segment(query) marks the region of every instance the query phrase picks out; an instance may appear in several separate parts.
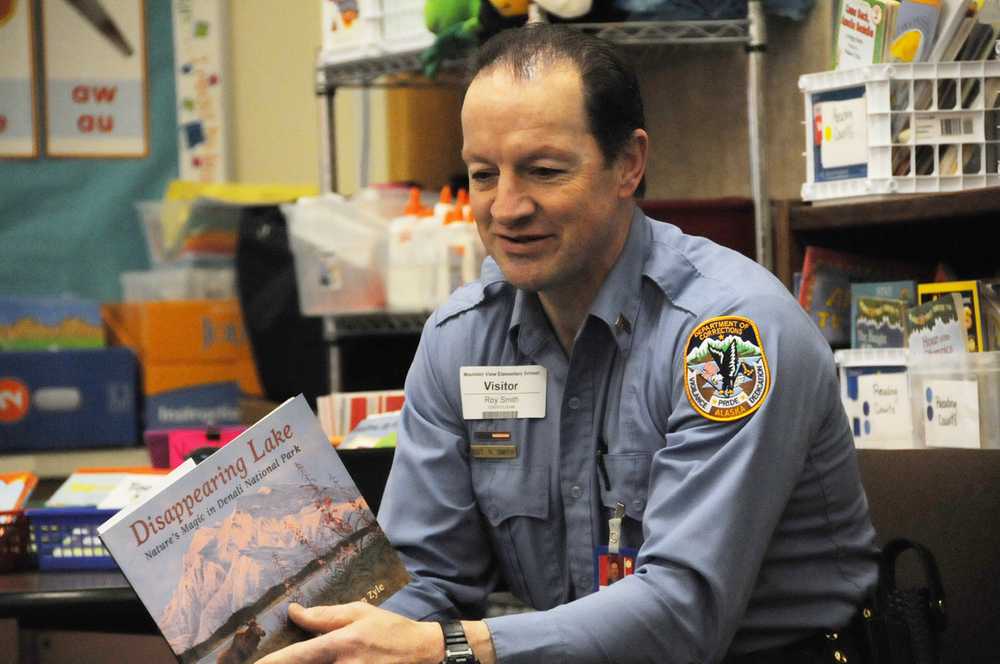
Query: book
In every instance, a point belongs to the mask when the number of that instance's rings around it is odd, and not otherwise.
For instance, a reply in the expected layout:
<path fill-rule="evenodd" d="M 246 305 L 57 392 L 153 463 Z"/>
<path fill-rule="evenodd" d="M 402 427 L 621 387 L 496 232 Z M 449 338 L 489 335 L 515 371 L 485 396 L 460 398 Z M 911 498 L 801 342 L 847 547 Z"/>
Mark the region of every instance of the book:
<path fill-rule="evenodd" d="M 177 471 L 169 484 L 142 503 L 118 513 L 99 528 L 101 538 L 182 664 L 229 661 L 236 652 L 239 661 L 251 661 L 309 636 L 287 620 L 287 607 L 293 601 L 307 606 L 362 601 L 378 604 L 409 581 L 408 575 L 302 395 L 290 399 L 186 473 Z"/>
<path fill-rule="evenodd" d="M 857 299 L 857 314 L 854 331 L 856 348 L 905 348 L 907 335 L 906 312 L 911 307 L 909 303 L 903 300 L 862 296 Z"/>
<path fill-rule="evenodd" d="M 81 467 L 73 471 L 70 475 L 45 502 L 45 507 L 94 507 L 100 504 L 121 484 L 143 475 L 165 475 L 167 470 L 141 467 Z"/>
<path fill-rule="evenodd" d="M 928 61 L 934 62 L 954 60 L 955 55 L 975 21 L 970 14 L 975 14 L 975 4 L 967 0 L 941 0 L 938 25 L 933 44 L 928 55 Z M 963 29 L 966 35 L 957 37 Z M 949 58 L 949 51 L 952 51 Z"/>
<path fill-rule="evenodd" d="M 978 352 L 984 350 L 983 318 L 980 303 L 980 294 L 979 282 L 971 280 L 931 283 L 922 283 L 918 285 L 918 303 L 923 304 L 943 295 L 954 293 L 960 297 L 960 320 L 964 334 L 967 340 L 966 344 L 968 352 Z"/>
<path fill-rule="evenodd" d="M 810 245 L 806 247 L 802 270 L 803 274 L 799 297 L 799 302 L 832 346 L 845 347 L 850 341 L 851 302 L 850 289 L 851 282 L 909 278 L 927 272 L 920 267 L 906 263 L 850 253 Z"/>
<path fill-rule="evenodd" d="M 23 508 L 38 482 L 38 476 L 31 472 L 0 473 L 0 512 L 18 510 Z"/>
<path fill-rule="evenodd" d="M 951 293 L 910 308 L 907 312 L 907 326 L 909 331 L 908 346 L 911 359 L 921 355 L 938 354 L 964 354 L 966 350 L 965 335 L 960 321 L 961 299 L 957 294 Z"/>
<path fill-rule="evenodd" d="M 897 14 L 895 30 L 890 47 L 891 59 L 897 62 L 922 62 L 928 60 L 933 46 L 941 10 L 939 0 L 903 0 Z"/>
<path fill-rule="evenodd" d="M 833 69 L 843 69 L 880 63 L 887 60 L 888 46 L 894 33 L 894 29 L 899 2 L 895 0 L 841 0 L 838 9 L 834 53 Z"/>
<path fill-rule="evenodd" d="M 907 307 L 913 306 L 916 302 L 916 282 L 909 280 L 901 281 L 851 283 L 851 320 L 850 324 L 851 334 L 851 348 L 859 348 L 857 333 L 858 317 L 858 299 L 862 297 L 868 297 L 904 301 Z M 905 346 L 905 338 L 903 343 L 899 347 Z"/>

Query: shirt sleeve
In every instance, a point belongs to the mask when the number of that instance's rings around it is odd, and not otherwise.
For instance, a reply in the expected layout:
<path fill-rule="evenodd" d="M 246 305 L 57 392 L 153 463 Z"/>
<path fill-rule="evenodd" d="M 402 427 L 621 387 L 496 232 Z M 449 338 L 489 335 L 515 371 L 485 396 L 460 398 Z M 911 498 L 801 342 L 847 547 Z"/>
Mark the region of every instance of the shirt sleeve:
<path fill-rule="evenodd" d="M 756 297 L 753 306 L 732 312 L 756 320 L 770 371 L 771 389 L 757 411 L 735 422 L 715 422 L 698 414 L 685 397 L 681 357 L 676 358 L 665 446 L 653 455 L 643 526 L 644 542 L 639 551 L 635 573 L 599 592 L 539 614 L 502 616 L 488 619 L 499 661 L 505 664 L 541 661 L 584 663 L 621 661 L 669 663 L 714 662 L 723 658 L 744 614 L 772 536 L 802 471 L 811 443 L 838 401 L 831 351 L 794 303 L 778 297 Z"/>
<path fill-rule="evenodd" d="M 487 595 L 496 586 L 497 568 L 472 487 L 465 428 L 460 405 L 455 398 L 458 366 L 445 350 L 450 345 L 439 337 L 444 331 L 435 328 L 433 316 L 426 325 L 405 384 L 405 403 L 402 411 L 396 451 L 377 519 L 411 575 L 411 583 L 383 602 L 382 607 L 417 620 L 451 617 L 472 618 L 484 614 Z M 453 381 L 442 380 L 441 372 L 455 370 Z"/>

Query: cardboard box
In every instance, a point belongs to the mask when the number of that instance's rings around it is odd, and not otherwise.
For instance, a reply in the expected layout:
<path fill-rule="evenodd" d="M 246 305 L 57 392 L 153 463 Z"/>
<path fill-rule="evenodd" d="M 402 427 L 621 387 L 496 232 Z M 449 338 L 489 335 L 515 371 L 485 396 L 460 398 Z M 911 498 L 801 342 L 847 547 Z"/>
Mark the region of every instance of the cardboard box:
<path fill-rule="evenodd" d="M 105 344 L 100 308 L 98 302 L 71 298 L 0 296 L 0 351 L 27 351 L 78 348 L 102 348 Z"/>
<path fill-rule="evenodd" d="M 125 347 L 103 349 L 0 353 L 0 452 L 101 447 L 139 443 L 137 407 L 137 365 L 135 355 Z"/>
<path fill-rule="evenodd" d="M 103 312 L 112 341 L 133 348 L 142 362 L 145 426 L 150 429 L 228 425 L 239 423 L 239 399 L 241 394 L 258 395 L 262 392 L 237 300 L 199 300 L 129 303 L 105 305 Z"/>

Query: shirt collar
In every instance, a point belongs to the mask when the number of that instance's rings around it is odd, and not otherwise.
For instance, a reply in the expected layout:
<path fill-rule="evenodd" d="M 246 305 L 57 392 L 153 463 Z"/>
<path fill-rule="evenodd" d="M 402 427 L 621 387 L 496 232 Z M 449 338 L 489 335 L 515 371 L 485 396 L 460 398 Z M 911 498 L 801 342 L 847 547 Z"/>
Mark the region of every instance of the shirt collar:
<path fill-rule="evenodd" d="M 636 205 L 630 224 L 629 232 L 622 251 L 598 292 L 589 314 L 607 324 L 622 353 L 630 349 L 632 332 L 638 315 L 643 269 L 649 251 L 651 236 L 649 224 L 640 208 Z M 512 313 L 509 326 L 509 335 L 522 353 L 531 356 L 554 337 L 537 295 L 517 289 L 515 293 Z M 483 284 L 489 283 L 503 278 L 498 266 L 492 259 L 488 259 L 483 268 Z"/>

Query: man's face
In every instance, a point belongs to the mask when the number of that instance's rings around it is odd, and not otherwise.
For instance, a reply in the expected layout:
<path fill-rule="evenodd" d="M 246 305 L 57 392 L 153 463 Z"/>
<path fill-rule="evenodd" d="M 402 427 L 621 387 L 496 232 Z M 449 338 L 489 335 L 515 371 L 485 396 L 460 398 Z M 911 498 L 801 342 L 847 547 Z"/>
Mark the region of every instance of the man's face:
<path fill-rule="evenodd" d="M 582 83 L 574 66 L 560 63 L 539 66 L 531 78 L 524 80 L 513 77 L 502 66 L 479 73 L 470 86 L 462 110 L 463 156 L 470 174 L 470 202 L 484 245 L 513 286 L 534 292 L 598 285 L 614 264 L 629 227 L 613 217 L 622 198 L 620 164 L 607 164 L 589 128 L 584 109 Z"/>

